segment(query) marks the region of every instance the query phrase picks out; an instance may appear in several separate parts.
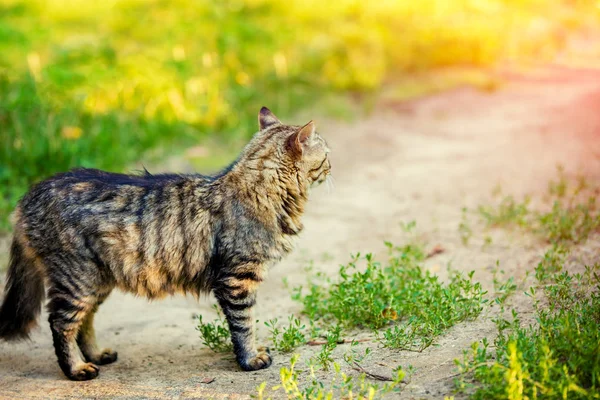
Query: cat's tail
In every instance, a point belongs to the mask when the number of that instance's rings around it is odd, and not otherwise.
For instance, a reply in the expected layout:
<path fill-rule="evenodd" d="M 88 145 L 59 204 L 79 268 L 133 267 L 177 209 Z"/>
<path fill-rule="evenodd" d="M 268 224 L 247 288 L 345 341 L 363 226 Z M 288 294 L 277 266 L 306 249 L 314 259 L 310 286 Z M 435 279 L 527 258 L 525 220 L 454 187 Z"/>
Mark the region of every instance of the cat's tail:
<path fill-rule="evenodd" d="M 35 260 L 27 256 L 22 245 L 15 236 L 12 243 L 10 253 L 10 259 L 3 302 L 0 308 L 0 338 L 8 341 L 28 339 L 30 330 L 36 325 L 37 318 L 41 311 L 41 305 L 45 295 L 43 274 L 35 264 Z"/>

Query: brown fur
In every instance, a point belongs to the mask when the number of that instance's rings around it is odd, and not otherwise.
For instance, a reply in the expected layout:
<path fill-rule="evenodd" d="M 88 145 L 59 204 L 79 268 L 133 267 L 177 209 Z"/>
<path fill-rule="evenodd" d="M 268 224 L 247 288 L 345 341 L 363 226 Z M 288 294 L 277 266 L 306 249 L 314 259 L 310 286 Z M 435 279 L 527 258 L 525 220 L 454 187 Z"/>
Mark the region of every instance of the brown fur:
<path fill-rule="evenodd" d="M 267 348 L 255 348 L 252 309 L 256 300 L 256 292 L 271 266 L 292 250 L 294 238 L 302 229 L 301 219 L 311 186 L 323 182 L 330 173 L 327 144 L 315 131 L 312 121 L 303 127 L 284 125 L 264 107 L 259 114 L 259 130 L 236 161 L 217 176 L 189 175 L 123 175 L 83 169 L 57 175 L 33 187 L 20 202 L 15 213 L 16 224 L 5 299 L 0 311 L 0 337 L 11 339 L 26 337 L 39 312 L 44 293 L 44 280 L 47 286 L 49 319 L 59 364 L 69 378 L 79 380 L 94 378 L 99 373 L 96 365 L 116 361 L 117 353 L 109 349 L 100 350 L 95 341 L 93 319 L 95 312 L 114 287 L 151 299 L 159 298 L 179 292 L 198 294 L 213 291 L 229 323 L 237 361 L 244 371 L 268 367 L 272 362 Z"/>

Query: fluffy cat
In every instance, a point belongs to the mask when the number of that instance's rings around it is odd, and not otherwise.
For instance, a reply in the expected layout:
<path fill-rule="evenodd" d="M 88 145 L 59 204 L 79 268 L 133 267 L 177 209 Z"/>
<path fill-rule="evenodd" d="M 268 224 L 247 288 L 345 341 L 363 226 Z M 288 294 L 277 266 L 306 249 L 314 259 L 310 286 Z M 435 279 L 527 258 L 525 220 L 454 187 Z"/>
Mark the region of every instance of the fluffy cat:
<path fill-rule="evenodd" d="M 165 174 L 124 175 L 89 169 L 77 169 L 57 175 L 35 185 L 20 201 L 15 212 L 15 224 L 4 300 L 0 310 L 0 337 L 6 340 L 26 338 L 36 322 L 47 287 L 49 321 L 59 365 L 66 376 L 74 380 L 88 380 L 98 376 L 98 366 L 116 361 L 117 352 L 97 347 L 93 325 L 94 313 L 115 287 L 151 299 L 159 298 L 178 292 L 198 294 L 213 291 L 228 321 L 235 355 L 240 367 L 248 371 L 270 367 L 272 360 L 268 349 L 255 347 L 253 310 L 257 290 L 269 267 L 292 250 L 294 238 L 303 229 L 301 219 L 311 186 L 322 183 L 330 175 L 329 149 L 325 141 L 316 131 L 312 121 L 302 127 L 283 124 L 264 106 L 259 113 L 259 130 L 232 164 L 216 176 Z"/>

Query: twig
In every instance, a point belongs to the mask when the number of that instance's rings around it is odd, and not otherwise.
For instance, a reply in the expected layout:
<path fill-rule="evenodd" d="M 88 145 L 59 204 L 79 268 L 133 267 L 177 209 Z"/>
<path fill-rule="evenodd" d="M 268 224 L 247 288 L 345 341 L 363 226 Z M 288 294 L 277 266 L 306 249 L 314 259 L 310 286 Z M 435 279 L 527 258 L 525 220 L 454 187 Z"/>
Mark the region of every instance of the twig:
<path fill-rule="evenodd" d="M 421 348 L 415 348 L 403 347 L 399 347 L 395 348 L 395 350 L 400 351 L 405 351 L 418 353 L 422 353 L 429 345 L 425 346 L 427 347 Z"/>
<path fill-rule="evenodd" d="M 438 254 L 444 253 L 445 251 L 445 250 L 442 246 L 438 244 L 424 257 L 427 259 L 428 259 Z"/>
<path fill-rule="evenodd" d="M 368 338 L 364 338 L 366 339 L 355 339 L 353 340 L 349 339 L 345 339 L 341 341 L 338 341 L 337 344 L 344 344 L 356 342 L 366 342 L 372 340 Z M 324 345 L 328 343 L 327 341 L 312 340 L 305 343 L 308 345 L 313 346 Z"/>
<path fill-rule="evenodd" d="M 383 381 L 393 381 L 392 377 L 372 373 L 366 370 L 359 364 L 355 361 L 354 360 L 354 365 L 352 368 L 357 371 L 361 372 L 372 378 L 376 380 Z"/>

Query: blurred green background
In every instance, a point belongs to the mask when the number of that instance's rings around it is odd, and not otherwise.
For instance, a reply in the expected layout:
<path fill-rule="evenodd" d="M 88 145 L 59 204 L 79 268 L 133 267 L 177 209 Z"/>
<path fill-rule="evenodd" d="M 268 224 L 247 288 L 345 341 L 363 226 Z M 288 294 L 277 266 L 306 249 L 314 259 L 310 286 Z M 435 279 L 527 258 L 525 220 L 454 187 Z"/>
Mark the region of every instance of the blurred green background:
<path fill-rule="evenodd" d="M 395 88 L 398 97 L 409 97 L 437 87 L 420 78 L 425 73 L 451 67 L 484 69 L 505 62 L 550 60 L 564 45 L 570 33 L 597 24 L 600 6 L 597 0 L 411 0 L 370 2 L 353 0 L 324 1 L 240 0 L 219 1 L 113 0 L 96 1 L 84 0 L 0 0 L 0 231 L 9 229 L 8 215 L 29 185 L 54 173 L 80 165 L 121 172 L 150 152 L 159 155 L 209 138 L 227 142 L 246 139 L 256 131 L 257 109 L 266 104 L 283 119 L 307 110 L 320 115 L 343 115 L 349 106 L 348 95 L 372 103 L 383 89 Z M 455 80 L 479 81 L 466 75 Z"/>

